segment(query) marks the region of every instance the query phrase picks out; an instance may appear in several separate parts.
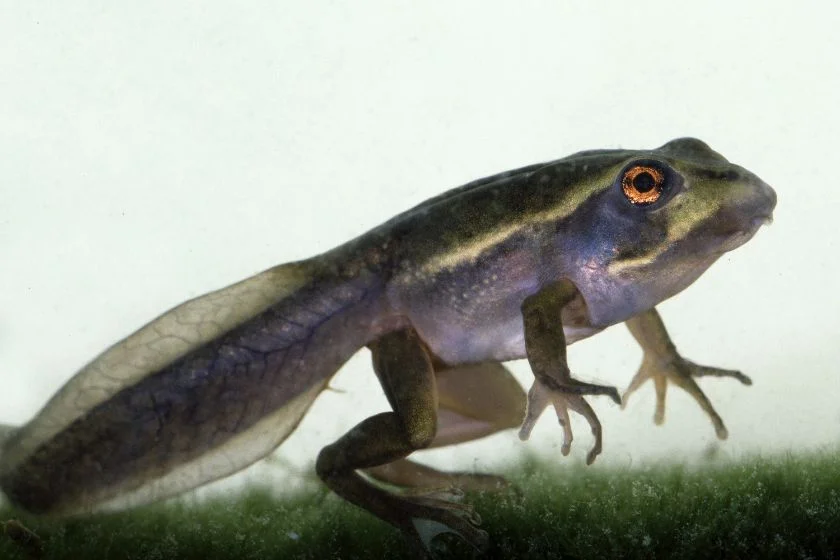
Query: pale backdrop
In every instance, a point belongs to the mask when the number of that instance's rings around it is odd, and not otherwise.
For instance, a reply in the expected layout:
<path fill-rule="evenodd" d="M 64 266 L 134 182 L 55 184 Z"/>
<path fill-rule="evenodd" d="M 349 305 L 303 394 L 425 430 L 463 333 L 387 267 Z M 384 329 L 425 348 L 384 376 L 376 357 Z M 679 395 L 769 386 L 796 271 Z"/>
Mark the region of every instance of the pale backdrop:
<path fill-rule="evenodd" d="M 683 354 L 702 363 L 741 368 L 756 380 L 752 388 L 713 379 L 701 382 L 729 427 L 731 438 L 717 449 L 711 425 L 694 402 L 672 390 L 664 428 L 652 425 L 653 389 L 646 386 L 623 412 L 605 398 L 591 399 L 605 426 L 605 449 L 596 466 L 671 460 L 697 462 L 716 450 L 719 457 L 834 447 L 840 435 L 838 240 L 837 132 L 840 128 L 839 14 L 826 2 L 425 2 L 244 2 L 126 3 L 6 3 L 0 24 L 0 423 L 24 423 L 77 368 L 112 342 L 184 299 L 224 286 L 272 265 L 325 251 L 438 192 L 488 174 L 590 148 L 652 148 L 678 136 L 695 135 L 777 188 L 777 221 L 744 247 L 725 257 L 688 290 L 660 308 Z M 283 461 L 248 471 L 249 478 L 295 488 L 304 478 L 319 448 L 386 404 L 362 351 L 333 382 L 343 393 L 325 394 L 277 456 Z M 436 464 L 493 469 L 531 449 L 566 463 L 581 462 L 592 441 L 584 423 L 576 419 L 577 439 L 570 458 L 559 457 L 560 433 L 552 416 L 545 415 L 527 445 L 510 432 L 458 449 L 426 454 Z M 625 387 L 637 367 L 641 352 L 621 325 L 571 348 L 570 362 L 578 377 Z M 532 381 L 526 363 L 512 364 L 522 384 Z"/>

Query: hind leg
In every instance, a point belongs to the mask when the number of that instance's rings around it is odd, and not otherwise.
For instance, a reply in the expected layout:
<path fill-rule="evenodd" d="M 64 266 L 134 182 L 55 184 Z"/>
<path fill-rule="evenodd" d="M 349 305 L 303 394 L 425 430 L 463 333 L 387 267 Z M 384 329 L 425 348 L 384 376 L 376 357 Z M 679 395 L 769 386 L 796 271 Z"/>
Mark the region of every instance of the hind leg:
<path fill-rule="evenodd" d="M 378 487 L 363 478 L 358 471 L 393 462 L 407 456 L 414 451 L 429 446 L 436 433 L 438 401 L 434 371 L 430 357 L 416 332 L 411 328 L 387 334 L 371 345 L 375 370 L 393 411 L 378 414 L 366 419 L 321 451 L 316 462 L 316 471 L 325 484 L 338 495 L 397 527 L 424 549 L 428 550 L 432 539 L 442 532 L 453 532 L 480 549 L 486 544 L 487 534 L 476 527 L 479 520 L 469 506 L 435 496 L 401 496 Z"/>
<path fill-rule="evenodd" d="M 438 396 L 437 432 L 429 447 L 440 447 L 475 440 L 502 430 L 519 427 L 525 412 L 526 395 L 519 384 L 505 367 L 497 362 L 450 367 L 436 364 L 435 372 Z M 456 487 L 468 490 L 482 490 L 503 488 L 509 485 L 504 478 L 490 474 L 459 472 L 444 472 L 404 458 L 390 463 L 365 470 L 366 474 L 379 481 L 407 488 L 429 488 Z"/>

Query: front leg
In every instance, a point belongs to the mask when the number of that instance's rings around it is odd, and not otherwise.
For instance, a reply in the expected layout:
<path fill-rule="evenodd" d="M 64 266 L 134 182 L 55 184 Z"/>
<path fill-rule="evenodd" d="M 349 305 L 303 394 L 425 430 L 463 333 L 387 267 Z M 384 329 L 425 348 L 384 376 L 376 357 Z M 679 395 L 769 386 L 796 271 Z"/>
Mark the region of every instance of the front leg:
<path fill-rule="evenodd" d="M 643 349 L 644 354 L 642 364 L 622 397 L 625 406 L 628 397 L 649 379 L 653 380 L 656 393 L 656 408 L 653 421 L 660 426 L 664 421 L 666 388 L 668 380 L 688 392 L 709 416 L 719 439 L 727 439 L 728 432 L 721 418 L 714 409 L 707 397 L 695 382 L 694 377 L 710 376 L 734 378 L 746 385 L 752 385 L 751 379 L 739 371 L 716 368 L 696 364 L 680 356 L 670 338 L 658 313 L 654 308 L 625 321 L 628 328 Z"/>
<path fill-rule="evenodd" d="M 587 464 L 591 464 L 602 450 L 601 425 L 596 415 L 584 398 L 585 395 L 609 395 L 617 404 L 621 402 L 615 387 L 585 383 L 572 378 L 567 364 L 565 336 L 561 319 L 562 309 L 578 295 L 577 289 L 569 280 L 562 280 L 544 288 L 539 292 L 525 299 L 522 306 L 526 352 L 535 380 L 528 394 L 526 414 L 520 430 L 520 439 L 527 440 L 538 417 L 549 405 L 553 405 L 564 432 L 564 442 L 561 449 L 562 455 L 568 455 L 573 437 L 569 417 L 569 408 L 584 416 L 590 425 L 596 443 L 587 455 Z"/>

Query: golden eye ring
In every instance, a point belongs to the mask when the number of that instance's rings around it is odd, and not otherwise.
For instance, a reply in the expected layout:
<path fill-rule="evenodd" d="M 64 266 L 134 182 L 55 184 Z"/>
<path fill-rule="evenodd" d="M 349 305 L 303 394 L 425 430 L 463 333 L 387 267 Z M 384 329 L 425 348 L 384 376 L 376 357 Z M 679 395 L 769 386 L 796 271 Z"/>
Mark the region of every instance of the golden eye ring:
<path fill-rule="evenodd" d="M 664 173 L 659 169 L 650 165 L 639 164 L 629 168 L 624 172 L 621 182 L 623 191 L 626 198 L 632 203 L 636 205 L 648 205 L 657 201 L 660 197 L 663 190 L 665 179 Z"/>

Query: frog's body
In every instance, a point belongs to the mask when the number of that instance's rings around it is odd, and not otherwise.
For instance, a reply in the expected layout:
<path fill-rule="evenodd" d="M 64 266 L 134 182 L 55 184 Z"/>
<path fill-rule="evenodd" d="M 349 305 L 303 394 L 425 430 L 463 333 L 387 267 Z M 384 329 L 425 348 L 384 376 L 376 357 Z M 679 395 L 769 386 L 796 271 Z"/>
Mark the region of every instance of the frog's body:
<path fill-rule="evenodd" d="M 724 426 L 692 379 L 693 375 L 728 375 L 747 381 L 740 373 L 697 366 L 678 356 L 653 307 L 686 287 L 723 253 L 745 242 L 772 213 L 776 194 L 760 180 L 693 139 L 680 139 L 650 151 L 610 150 L 585 152 L 476 181 L 420 204 L 358 238 L 313 259 L 280 266 L 177 307 L 106 351 L 74 377 L 29 424 L 7 435 L 0 457 L 0 485 L 16 504 L 36 512 L 68 514 L 141 503 L 165 497 L 237 471 L 269 453 L 289 435 L 333 374 L 363 345 L 372 349 L 374 366 L 394 411 L 371 417 L 321 453 L 316 470 L 334 491 L 424 541 L 441 530 L 454 530 L 475 544 L 484 538 L 465 509 L 442 499 L 396 497 L 355 474 L 362 469 L 380 480 L 405 485 L 453 481 L 475 486 L 495 479 L 472 475 L 450 476 L 403 460 L 415 449 L 469 440 L 518 423 L 524 414 L 525 395 L 498 362 L 527 357 L 536 376 L 521 434 L 526 438 L 539 412 L 553 403 L 566 432 L 564 454 L 571 441 L 567 409 L 585 414 L 597 439 L 589 461 L 600 451 L 600 425 L 583 395 L 606 394 L 619 401 L 616 389 L 577 382 L 566 368 L 565 346 L 624 320 L 645 350 L 645 362 L 628 391 L 652 377 L 657 385 L 657 419 L 661 421 L 666 378 L 689 391 L 712 417 L 719 435 L 725 437 Z"/>

